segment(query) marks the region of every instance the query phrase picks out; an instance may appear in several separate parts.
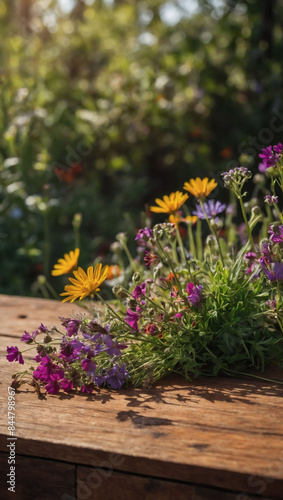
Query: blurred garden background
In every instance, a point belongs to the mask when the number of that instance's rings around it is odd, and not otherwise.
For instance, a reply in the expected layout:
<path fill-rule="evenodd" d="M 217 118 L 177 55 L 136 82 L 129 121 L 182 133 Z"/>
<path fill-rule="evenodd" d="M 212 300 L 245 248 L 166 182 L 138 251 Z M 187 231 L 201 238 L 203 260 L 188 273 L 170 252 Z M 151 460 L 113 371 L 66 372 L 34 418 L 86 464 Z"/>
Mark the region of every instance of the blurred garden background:
<path fill-rule="evenodd" d="M 282 141 L 283 127 L 282 79 L 283 3 L 278 0 L 198 0 L 0 0 L 1 51 L 0 86 L 0 245 L 1 263 L 0 293 L 24 295 L 42 295 L 42 276 L 48 276 L 57 259 L 79 245 L 81 250 L 80 265 L 84 267 L 98 257 L 107 259 L 110 245 L 118 231 L 126 231 L 133 236 L 149 216 L 147 205 L 154 203 L 154 198 L 182 188 L 183 182 L 198 175 L 219 178 L 219 173 L 240 164 L 249 166 L 255 173 L 258 169 L 258 155 L 262 147 Z M 58 282 L 54 277 L 52 283 L 58 289 Z"/>

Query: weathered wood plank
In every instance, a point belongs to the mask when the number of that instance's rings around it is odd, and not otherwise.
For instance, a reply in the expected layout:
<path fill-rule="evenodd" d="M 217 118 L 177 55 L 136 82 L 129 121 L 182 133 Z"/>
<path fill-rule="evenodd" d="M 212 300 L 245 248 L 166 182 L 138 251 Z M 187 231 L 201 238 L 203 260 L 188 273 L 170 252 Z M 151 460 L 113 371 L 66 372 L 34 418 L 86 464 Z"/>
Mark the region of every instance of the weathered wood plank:
<path fill-rule="evenodd" d="M 189 484 L 167 480 L 156 479 L 149 477 L 119 473 L 111 470 L 78 466 L 77 476 L 77 500 L 84 500 L 94 498 L 97 500 L 113 500 L 113 492 L 115 492 L 115 500 L 182 500 L 255 500 L 260 497 L 248 494 L 248 496 L 240 492 L 222 491 L 197 485 Z M 271 497 L 261 497 L 262 500 L 271 500 Z"/>
<path fill-rule="evenodd" d="M 31 331 L 37 329 L 41 322 L 46 321 L 49 327 L 54 325 L 58 325 L 58 316 L 64 316 L 73 315 L 80 312 L 84 314 L 84 310 L 73 304 L 57 302 L 53 300 L 24 297 L 13 297 L 6 295 L 0 295 L 0 314 L 1 320 L 0 335 L 4 334 L 15 337 L 22 337 L 24 330 Z"/>
<path fill-rule="evenodd" d="M 282 499 L 283 479 L 283 425 L 282 420 L 283 398 L 283 386 L 256 380 L 224 379 L 204 378 L 190 384 L 176 376 L 158 383 L 150 389 L 125 389 L 121 391 L 99 390 L 92 396 L 68 395 L 49 396 L 40 400 L 31 388 L 25 388 L 16 394 L 16 418 L 17 452 L 27 455 L 50 458 L 86 465 L 104 467 L 115 453 L 118 457 L 117 463 L 110 466 L 117 470 L 180 481 L 232 490 L 240 490 Z M 10 337 L 11 325 L 7 327 L 4 320 L 0 332 L 7 333 L 8 337 L 0 336 L 2 383 L 0 387 L 0 402 L 3 409 L 7 404 L 7 389 L 11 375 L 17 368 L 16 364 L 8 364 L 5 359 L 5 347 L 19 342 Z M 31 328 L 36 328 L 40 322 L 55 325 L 58 312 L 56 302 L 51 301 L 54 309 L 41 307 L 40 317 Z M 0 424 L 0 434 L 5 435 L 7 431 L 6 417 Z M 70 314 L 61 310 L 60 315 Z"/>
<path fill-rule="evenodd" d="M 23 456 L 16 456 L 16 482 L 15 493 L 8 491 L 6 482 L 8 470 L 8 454 L 4 453 L 0 453 L 0 474 L 2 479 L 1 484 L 1 500 L 61 500 L 68 495 L 76 500 L 76 469 L 75 465 L 67 464 L 50 460 L 34 458 Z"/>

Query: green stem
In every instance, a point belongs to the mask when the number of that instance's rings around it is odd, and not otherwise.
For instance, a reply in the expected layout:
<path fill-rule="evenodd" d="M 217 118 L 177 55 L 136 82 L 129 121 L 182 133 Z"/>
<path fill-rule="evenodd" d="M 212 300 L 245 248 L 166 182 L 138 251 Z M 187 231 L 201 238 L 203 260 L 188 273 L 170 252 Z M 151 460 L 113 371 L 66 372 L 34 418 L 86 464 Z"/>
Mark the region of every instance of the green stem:
<path fill-rule="evenodd" d="M 194 259 L 198 258 L 197 257 L 195 242 L 194 240 L 192 228 L 192 225 L 189 221 L 188 226 L 188 230 L 189 240 L 190 250 L 192 254 Z"/>
<path fill-rule="evenodd" d="M 99 293 L 96 293 L 97 297 L 101 300 L 110 312 L 112 316 L 119 320 L 122 323 L 127 327 L 127 329 L 133 330 L 131 326 L 123 319 L 125 318 L 120 317 L 116 312 L 109 304 L 107 301 L 105 301 Z"/>
<path fill-rule="evenodd" d="M 196 225 L 196 237 L 197 253 L 197 257 L 199 261 L 202 261 L 202 255 L 203 251 L 202 242 L 202 232 L 201 230 L 202 228 L 200 219 L 198 219 Z"/>
<path fill-rule="evenodd" d="M 133 258 L 129 250 L 127 244 L 123 242 L 122 241 L 120 242 L 128 258 L 130 264 L 134 272 L 138 271 L 137 270 L 137 268 Z"/>
<path fill-rule="evenodd" d="M 283 224 L 283 216 L 279 209 L 278 205 L 275 203 L 274 202 L 274 206 L 277 213 L 279 217 L 282 224 Z"/>
<path fill-rule="evenodd" d="M 175 223 L 176 231 L 177 238 L 181 253 L 183 263 L 186 264 L 186 257 L 183 242 L 180 233 L 178 225 L 178 222 L 176 217 L 174 214 L 174 219 Z"/>
<path fill-rule="evenodd" d="M 211 232 L 215 237 L 216 239 L 219 251 L 220 258 L 223 265 L 224 267 L 224 261 L 220 244 L 216 230 L 212 227 L 212 226 L 205 210 L 204 207 L 203 201 L 200 198 L 200 204 L 206 219 L 208 225 Z"/>
<path fill-rule="evenodd" d="M 258 252 L 256 250 L 253 239 L 251 231 L 247 218 L 243 203 L 243 201 L 241 195 L 238 196 L 238 197 L 240 204 L 242 213 L 246 227 L 248 235 L 249 240 L 252 248 L 255 254 L 257 255 Z"/>

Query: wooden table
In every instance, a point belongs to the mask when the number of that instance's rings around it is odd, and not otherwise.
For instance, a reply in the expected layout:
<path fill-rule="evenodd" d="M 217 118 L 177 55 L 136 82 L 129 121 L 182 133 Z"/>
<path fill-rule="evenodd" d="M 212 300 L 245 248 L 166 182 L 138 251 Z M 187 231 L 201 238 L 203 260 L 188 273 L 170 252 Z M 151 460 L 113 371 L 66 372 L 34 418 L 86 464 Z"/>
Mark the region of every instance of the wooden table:
<path fill-rule="evenodd" d="M 31 386 L 24 386 L 16 395 L 16 494 L 7 491 L 8 456 L 7 439 L 7 406 L 8 388 L 12 374 L 18 367 L 18 363 L 8 363 L 5 358 L 7 345 L 21 345 L 19 340 L 24 330 L 33 331 L 42 322 L 48 326 L 59 325 L 58 315 L 67 315 L 79 310 L 77 306 L 39 299 L 2 296 L 0 298 L 1 398 L 1 499 L 32 500 L 154 500 L 205 500 L 283 499 L 283 386 L 251 379 L 203 378 L 189 384 L 180 378 L 172 377 L 158 383 L 150 389 L 126 389 L 119 391 L 101 389 L 91 395 L 61 394 L 39 398 Z"/>

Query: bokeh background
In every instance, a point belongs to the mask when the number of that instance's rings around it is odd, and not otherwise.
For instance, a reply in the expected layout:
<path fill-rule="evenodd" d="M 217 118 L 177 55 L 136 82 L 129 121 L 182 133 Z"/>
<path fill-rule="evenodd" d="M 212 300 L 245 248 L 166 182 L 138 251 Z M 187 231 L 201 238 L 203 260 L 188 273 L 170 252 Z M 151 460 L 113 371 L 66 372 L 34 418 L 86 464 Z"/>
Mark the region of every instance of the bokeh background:
<path fill-rule="evenodd" d="M 118 231 L 133 233 L 144 223 L 147 207 L 155 198 L 182 188 L 183 182 L 197 175 L 219 178 L 219 173 L 240 163 L 247 164 L 256 173 L 260 148 L 282 141 L 283 125 L 282 89 L 283 3 L 279 0 L 198 0 L 0 0 L 0 83 L 1 87 L 0 102 L 0 293 L 34 295 L 41 293 L 40 278 L 48 275 L 58 257 L 74 248 L 80 236 L 81 266 L 87 265 L 94 259 L 107 257 L 110 245 Z"/>

